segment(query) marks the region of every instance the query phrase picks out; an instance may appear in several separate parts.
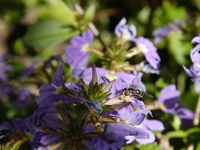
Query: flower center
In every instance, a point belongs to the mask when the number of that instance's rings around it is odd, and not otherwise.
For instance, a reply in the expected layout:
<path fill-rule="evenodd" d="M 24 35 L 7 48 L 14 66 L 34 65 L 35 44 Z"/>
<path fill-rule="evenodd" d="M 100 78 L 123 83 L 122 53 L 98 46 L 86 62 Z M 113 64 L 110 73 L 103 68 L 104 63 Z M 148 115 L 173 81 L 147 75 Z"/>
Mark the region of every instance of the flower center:
<path fill-rule="evenodd" d="M 141 128 L 142 125 L 134 125 L 134 127 Z"/>
<path fill-rule="evenodd" d="M 110 71 L 109 73 L 105 75 L 110 81 L 115 80 L 113 79 L 117 79 L 117 75 L 116 75 L 115 71 Z"/>
<path fill-rule="evenodd" d="M 146 53 L 148 50 L 144 44 L 138 44 L 137 47 L 138 50 L 144 53 Z"/>
<path fill-rule="evenodd" d="M 81 51 L 85 52 L 90 51 L 91 51 L 91 48 L 89 44 L 85 44 L 84 46 L 83 44 Z"/>

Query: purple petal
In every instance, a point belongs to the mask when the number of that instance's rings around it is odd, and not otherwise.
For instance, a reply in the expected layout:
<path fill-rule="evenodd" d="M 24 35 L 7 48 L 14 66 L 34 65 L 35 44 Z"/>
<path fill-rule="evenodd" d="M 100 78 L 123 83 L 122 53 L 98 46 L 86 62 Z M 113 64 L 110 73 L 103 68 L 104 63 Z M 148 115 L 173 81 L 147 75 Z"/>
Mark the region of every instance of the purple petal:
<path fill-rule="evenodd" d="M 161 131 L 165 129 L 165 128 L 162 122 L 157 120 L 153 120 L 145 119 L 143 123 L 145 126 L 151 130 L 156 131 Z"/>
<path fill-rule="evenodd" d="M 186 108 L 180 108 L 182 109 L 178 109 L 177 112 L 178 116 L 182 119 L 192 119 L 190 120 L 194 119 L 194 112 L 193 112 L 190 110 Z"/>
<path fill-rule="evenodd" d="M 48 134 L 42 137 L 40 142 L 44 145 L 46 146 L 50 145 L 54 143 L 60 138 L 62 138 L 60 136 L 51 134 Z"/>
<path fill-rule="evenodd" d="M 148 113 L 150 113 L 150 111 L 146 109 L 144 110 L 134 111 L 134 112 L 127 115 L 123 118 L 123 119 L 127 121 L 132 125 L 140 125 L 143 121 Z"/>
<path fill-rule="evenodd" d="M 3 122 L 5 123 L 0 124 L 0 131 L 5 130 L 10 130 L 8 131 L 14 132 L 15 129 L 7 122 Z"/>
<path fill-rule="evenodd" d="M 56 73 L 52 79 L 52 84 L 53 84 L 58 87 L 62 85 L 63 81 L 62 77 L 62 73 L 63 65 L 65 64 L 61 64 L 57 69 Z"/>
<path fill-rule="evenodd" d="M 191 42 L 192 44 L 196 43 L 200 43 L 200 33 L 199 36 L 194 37 Z"/>
<path fill-rule="evenodd" d="M 190 52 L 190 57 L 193 63 L 197 62 L 198 63 L 200 64 L 200 44 L 199 44 L 193 48 Z"/>
<path fill-rule="evenodd" d="M 142 127 L 142 130 L 149 135 L 148 139 L 142 139 L 136 138 L 137 142 L 143 145 L 147 145 L 146 144 L 155 142 L 155 136 L 151 131 L 144 127 Z"/>
<path fill-rule="evenodd" d="M 163 88 L 160 93 L 158 100 L 159 102 L 166 103 L 167 100 L 167 103 L 173 103 L 173 104 L 177 102 L 180 96 L 180 91 L 176 90 L 176 86 L 172 84 L 170 85 L 169 85 Z"/>

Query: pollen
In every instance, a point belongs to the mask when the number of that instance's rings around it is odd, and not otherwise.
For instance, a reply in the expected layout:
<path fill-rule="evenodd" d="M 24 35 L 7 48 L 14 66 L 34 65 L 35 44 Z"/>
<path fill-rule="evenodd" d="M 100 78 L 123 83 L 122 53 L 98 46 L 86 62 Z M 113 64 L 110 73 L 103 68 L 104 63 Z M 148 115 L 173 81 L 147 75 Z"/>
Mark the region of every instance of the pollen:
<path fill-rule="evenodd" d="M 81 51 L 86 52 L 91 51 L 91 46 L 89 44 L 85 44 L 84 46 L 83 44 Z"/>
<path fill-rule="evenodd" d="M 110 71 L 109 73 L 105 75 L 109 80 L 112 80 L 117 79 L 117 75 L 116 75 L 115 71 Z"/>
<path fill-rule="evenodd" d="M 133 101 L 130 96 L 125 96 L 124 99 L 126 102 L 133 102 Z"/>
<path fill-rule="evenodd" d="M 146 53 L 148 50 L 145 45 L 141 44 L 138 44 L 137 47 L 137 49 L 143 53 Z"/>
<path fill-rule="evenodd" d="M 134 125 L 134 127 L 141 128 L 141 125 Z"/>

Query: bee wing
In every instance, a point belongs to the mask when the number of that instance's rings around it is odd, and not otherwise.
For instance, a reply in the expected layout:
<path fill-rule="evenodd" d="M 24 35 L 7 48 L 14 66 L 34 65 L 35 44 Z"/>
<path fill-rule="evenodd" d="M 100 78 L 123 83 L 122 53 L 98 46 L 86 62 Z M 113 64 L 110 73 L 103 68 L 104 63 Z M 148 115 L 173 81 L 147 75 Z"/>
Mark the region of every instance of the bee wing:
<path fill-rule="evenodd" d="M 140 78 L 136 77 L 132 80 L 131 87 L 135 87 L 139 86 L 140 82 L 141 82 Z"/>
<path fill-rule="evenodd" d="M 152 95 L 145 92 L 143 92 L 144 97 L 153 98 L 153 96 Z"/>

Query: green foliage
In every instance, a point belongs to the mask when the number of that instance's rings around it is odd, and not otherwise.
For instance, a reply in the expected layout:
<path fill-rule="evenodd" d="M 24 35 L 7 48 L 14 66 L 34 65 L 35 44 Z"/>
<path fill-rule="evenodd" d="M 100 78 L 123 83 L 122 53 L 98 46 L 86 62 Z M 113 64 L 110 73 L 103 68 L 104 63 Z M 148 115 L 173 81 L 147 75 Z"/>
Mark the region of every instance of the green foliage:
<path fill-rule="evenodd" d="M 171 131 L 166 134 L 167 137 L 170 138 L 186 138 L 188 137 L 192 138 L 193 137 L 194 139 L 195 136 L 200 134 L 200 128 L 198 127 L 194 127 L 185 131 L 181 130 L 175 131 Z"/>
<path fill-rule="evenodd" d="M 80 33 L 77 30 L 70 26 L 65 23 L 55 20 L 41 20 L 36 24 L 34 25 L 29 27 L 28 31 L 24 38 L 24 41 L 27 45 L 35 47 L 39 47 L 44 48 L 54 46 L 54 45 L 67 40 L 72 37 Z"/>
<path fill-rule="evenodd" d="M 158 146 L 156 142 L 153 143 L 145 145 L 144 145 L 139 149 L 142 150 L 164 150 Z"/>
<path fill-rule="evenodd" d="M 189 53 L 191 48 L 191 44 L 186 44 L 188 43 L 182 40 L 184 40 L 184 36 L 183 35 L 179 33 L 171 32 L 168 37 L 169 43 L 169 48 L 170 52 L 174 57 L 177 63 L 181 65 L 185 64 L 186 59 L 185 55 Z"/>
<path fill-rule="evenodd" d="M 92 5 L 89 5 L 84 14 L 84 18 L 85 20 L 90 22 L 90 20 L 91 22 L 95 14 L 96 6 L 94 4 L 90 4 Z"/>
<path fill-rule="evenodd" d="M 61 0 L 65 2 L 70 9 L 74 11 L 75 9 L 75 0 Z"/>

